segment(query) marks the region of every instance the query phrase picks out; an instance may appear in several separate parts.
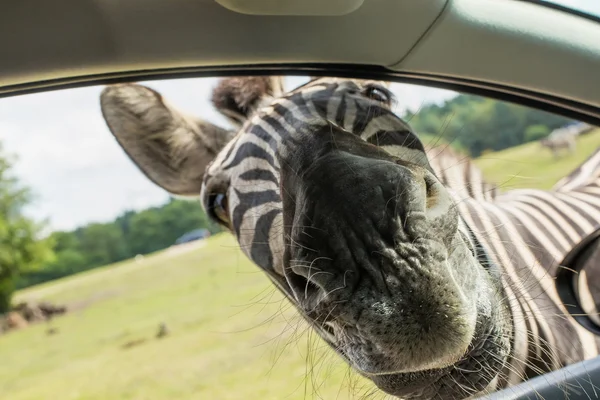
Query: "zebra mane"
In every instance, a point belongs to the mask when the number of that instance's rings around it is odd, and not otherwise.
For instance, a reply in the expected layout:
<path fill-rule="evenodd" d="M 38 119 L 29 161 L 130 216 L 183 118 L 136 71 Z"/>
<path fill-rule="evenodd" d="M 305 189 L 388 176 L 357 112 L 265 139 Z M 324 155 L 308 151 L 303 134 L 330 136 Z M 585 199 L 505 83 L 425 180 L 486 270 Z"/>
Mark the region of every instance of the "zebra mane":
<path fill-rule="evenodd" d="M 264 99 L 280 95 L 283 91 L 283 81 L 281 77 L 259 76 L 255 77 L 233 77 L 222 79 L 218 82 L 217 86 L 213 89 L 211 99 L 214 108 L 233 121 L 235 125 L 241 125 L 246 118 L 260 106 Z"/>

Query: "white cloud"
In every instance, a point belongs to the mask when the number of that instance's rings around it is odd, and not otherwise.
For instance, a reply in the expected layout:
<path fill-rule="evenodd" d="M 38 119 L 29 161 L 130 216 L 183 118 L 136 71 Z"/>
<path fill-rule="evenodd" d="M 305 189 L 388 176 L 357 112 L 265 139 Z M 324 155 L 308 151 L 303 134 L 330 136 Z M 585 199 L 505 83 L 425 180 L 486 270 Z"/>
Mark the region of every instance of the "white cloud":
<path fill-rule="evenodd" d="M 416 85 L 396 83 L 393 83 L 390 88 L 396 97 L 397 101 L 394 111 L 400 115 L 408 109 L 414 112 L 418 111 L 423 105 L 430 103 L 440 103 L 457 95 L 459 93 L 448 90 Z"/>
<path fill-rule="evenodd" d="M 91 87 L 50 92 L 0 99 L 0 139 L 8 152 L 15 153 L 19 158 L 14 171 L 25 184 L 31 187 L 37 195 L 37 201 L 26 211 L 37 219 L 48 218 L 53 229 L 70 229 L 92 221 L 109 221 L 127 209 L 141 209 L 164 202 L 169 196 L 148 180 L 132 163 L 119 147 L 108 130 L 100 112 L 99 95 L 102 87 Z M 183 110 L 223 126 L 227 124 L 226 120 L 213 109 L 209 101 L 210 90 L 215 83 L 215 79 L 204 78 L 142 82 L 162 93 L 172 104 Z M 456 94 L 449 91 L 395 83 L 391 88 L 398 96 L 398 112 L 406 108 L 417 109 L 423 102 L 440 101 Z M 289 77 L 286 82 L 289 88 L 295 87 L 307 81 L 305 77 Z"/>

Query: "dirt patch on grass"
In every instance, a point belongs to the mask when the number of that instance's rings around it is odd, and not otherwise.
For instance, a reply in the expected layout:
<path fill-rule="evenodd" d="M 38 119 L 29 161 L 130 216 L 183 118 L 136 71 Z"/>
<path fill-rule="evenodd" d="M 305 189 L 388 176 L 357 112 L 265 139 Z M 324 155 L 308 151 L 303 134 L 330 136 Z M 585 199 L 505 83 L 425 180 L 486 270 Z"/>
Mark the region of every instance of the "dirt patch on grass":
<path fill-rule="evenodd" d="M 37 303 L 29 302 L 22 302 L 14 306 L 11 311 L 4 316 L 0 318 L 0 334 L 15 330 L 23 329 L 33 324 L 50 321 L 56 317 L 67 313 L 68 307 L 64 305 L 59 305 L 45 301 Z"/>
<path fill-rule="evenodd" d="M 96 292 L 84 299 L 72 302 L 69 305 L 70 312 L 81 311 L 89 307 L 95 303 L 113 298 L 125 292 L 121 289 L 110 289 Z"/>

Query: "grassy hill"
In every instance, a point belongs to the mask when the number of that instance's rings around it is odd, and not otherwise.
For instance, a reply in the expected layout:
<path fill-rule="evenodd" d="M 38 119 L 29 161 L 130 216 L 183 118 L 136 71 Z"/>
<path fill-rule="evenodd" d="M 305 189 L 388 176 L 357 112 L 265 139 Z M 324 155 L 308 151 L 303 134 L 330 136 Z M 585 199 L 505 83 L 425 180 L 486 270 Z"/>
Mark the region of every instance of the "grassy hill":
<path fill-rule="evenodd" d="M 24 290 L 17 295 L 19 299 L 45 299 L 68 304 L 75 310 L 51 323 L 59 331 L 53 335 L 46 335 L 47 325 L 36 325 L 0 337 L 0 388 L 3 398 L 14 400 L 77 399 L 88 400 L 153 399 L 337 399 L 354 398 L 372 387 L 356 376 L 348 377 L 349 369 L 314 335 L 308 335 L 304 324 L 262 273 L 241 254 L 234 239 L 227 233 L 209 239 L 204 247 L 165 251 L 147 257 L 141 262 L 130 261 L 94 270 Z M 165 322 L 171 331 L 170 335 L 159 340 L 154 337 L 161 322 Z M 314 351 L 307 357 L 309 346 Z"/>
<path fill-rule="evenodd" d="M 498 184 L 504 190 L 516 188 L 532 187 L 544 189 L 549 189 L 563 177 L 571 172 L 600 146 L 600 129 L 597 129 L 577 139 L 577 148 L 574 154 L 567 154 L 556 160 L 549 149 L 543 148 L 539 143 L 534 142 L 485 155 L 475 160 L 475 164 L 481 168 L 485 177 L 489 180 Z"/>

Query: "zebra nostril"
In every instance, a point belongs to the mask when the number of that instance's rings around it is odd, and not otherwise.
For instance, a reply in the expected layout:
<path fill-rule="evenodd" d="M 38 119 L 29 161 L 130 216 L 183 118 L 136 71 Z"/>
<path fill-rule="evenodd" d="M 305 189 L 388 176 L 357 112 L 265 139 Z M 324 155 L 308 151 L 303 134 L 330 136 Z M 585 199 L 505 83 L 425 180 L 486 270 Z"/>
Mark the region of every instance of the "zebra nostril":
<path fill-rule="evenodd" d="M 321 291 L 320 287 L 309 279 L 301 275 L 296 273 L 290 269 L 286 275 L 287 281 L 295 296 L 298 303 L 306 307 L 314 303 L 314 299 L 318 297 Z"/>
<path fill-rule="evenodd" d="M 327 328 L 332 334 L 335 326 L 332 322 L 328 321 L 327 321 L 323 323 L 325 324 L 323 325 L 327 326 Z"/>
<path fill-rule="evenodd" d="M 333 323 L 328 321 L 327 321 L 323 323 L 323 329 L 330 335 L 335 338 L 335 327 Z"/>

